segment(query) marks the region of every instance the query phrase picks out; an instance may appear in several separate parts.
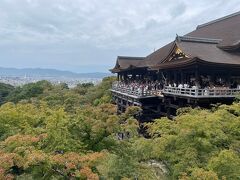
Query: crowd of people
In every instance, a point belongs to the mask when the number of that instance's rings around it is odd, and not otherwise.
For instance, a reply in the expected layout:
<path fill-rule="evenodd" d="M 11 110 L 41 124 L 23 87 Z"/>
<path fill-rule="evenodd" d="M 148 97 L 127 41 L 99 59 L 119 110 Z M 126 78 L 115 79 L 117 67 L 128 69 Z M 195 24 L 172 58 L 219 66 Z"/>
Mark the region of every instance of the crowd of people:
<path fill-rule="evenodd" d="M 118 80 L 114 86 L 118 88 L 127 89 L 131 90 L 132 91 L 151 91 L 162 90 L 164 86 L 162 82 L 158 81 L 121 81 L 123 82 L 119 81 Z"/>
<path fill-rule="evenodd" d="M 166 86 L 169 88 L 173 87 L 181 89 L 200 89 L 204 90 L 205 93 L 208 93 L 210 89 L 211 90 L 215 90 L 213 89 L 220 90 L 221 90 L 233 88 L 232 85 L 228 86 L 224 84 L 207 84 L 197 85 L 193 82 L 187 83 L 178 83 L 180 84 L 174 83 L 167 83 L 161 81 L 141 80 L 137 80 L 129 81 L 131 80 L 127 81 L 120 81 L 116 82 L 113 86 L 118 89 L 131 91 L 132 92 L 138 92 L 142 93 L 152 91 L 159 91 L 159 92 L 164 89 L 165 84 L 167 84 Z M 240 91 L 240 84 L 236 85 L 235 83 L 234 85 L 234 89 L 239 89 Z"/>
<path fill-rule="evenodd" d="M 226 83 L 217 83 L 219 82 L 215 83 L 205 82 L 198 85 L 197 86 L 195 82 L 192 82 L 188 83 L 182 83 L 184 84 L 180 83 L 178 84 L 174 83 L 170 83 L 166 86 L 170 87 L 183 88 L 200 89 L 240 89 L 240 84 L 239 84 L 235 82 L 231 83 L 227 85 Z"/>

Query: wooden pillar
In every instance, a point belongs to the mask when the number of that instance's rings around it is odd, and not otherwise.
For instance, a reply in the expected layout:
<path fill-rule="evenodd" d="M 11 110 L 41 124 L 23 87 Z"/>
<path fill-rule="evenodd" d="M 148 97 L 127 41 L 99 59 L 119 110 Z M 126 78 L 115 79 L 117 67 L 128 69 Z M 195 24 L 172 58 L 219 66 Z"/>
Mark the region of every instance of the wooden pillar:
<path fill-rule="evenodd" d="M 183 70 L 180 70 L 180 77 L 181 81 L 180 79 L 181 83 L 182 84 L 186 83 L 184 81 L 184 75 Z"/>
<path fill-rule="evenodd" d="M 214 86 L 215 85 L 215 81 L 216 77 L 215 72 L 212 70 L 211 69 L 210 76 L 210 86 Z"/>
<path fill-rule="evenodd" d="M 136 73 L 134 71 L 132 75 L 132 80 L 136 80 Z"/>
<path fill-rule="evenodd" d="M 167 81 L 169 85 L 171 82 L 171 75 L 169 71 L 167 71 L 167 76 L 168 78 Z"/>
<path fill-rule="evenodd" d="M 160 103 L 157 107 L 157 110 L 158 114 L 161 114 L 162 110 L 161 111 L 161 107 Z"/>
<path fill-rule="evenodd" d="M 159 71 L 157 71 L 157 80 L 160 81 L 161 79 L 161 72 Z"/>
<path fill-rule="evenodd" d="M 165 79 L 166 77 L 165 81 L 165 85 L 169 85 L 169 75 L 167 71 L 165 71 Z"/>
<path fill-rule="evenodd" d="M 178 84 L 177 71 L 174 71 L 174 83 Z"/>
<path fill-rule="evenodd" d="M 199 70 L 198 66 L 196 66 L 195 71 L 195 84 L 198 88 L 200 86 L 199 75 Z"/>
<path fill-rule="evenodd" d="M 171 108 L 169 107 L 167 107 L 167 118 L 171 119 L 169 118 L 171 118 Z"/>
<path fill-rule="evenodd" d="M 231 81 L 230 83 L 231 79 L 231 73 L 232 72 L 228 71 L 226 77 L 226 84 L 229 88 L 231 85 Z"/>
<path fill-rule="evenodd" d="M 139 75 L 138 73 L 137 80 L 140 81 L 141 77 L 140 73 Z"/>
<path fill-rule="evenodd" d="M 125 72 L 123 75 L 124 77 L 124 81 L 128 80 L 127 79 L 127 74 Z"/>
<path fill-rule="evenodd" d="M 121 80 L 120 79 L 120 76 L 118 72 L 117 77 L 117 81 Z"/>
<path fill-rule="evenodd" d="M 120 81 L 123 81 L 123 77 L 121 73 L 120 76 Z"/>

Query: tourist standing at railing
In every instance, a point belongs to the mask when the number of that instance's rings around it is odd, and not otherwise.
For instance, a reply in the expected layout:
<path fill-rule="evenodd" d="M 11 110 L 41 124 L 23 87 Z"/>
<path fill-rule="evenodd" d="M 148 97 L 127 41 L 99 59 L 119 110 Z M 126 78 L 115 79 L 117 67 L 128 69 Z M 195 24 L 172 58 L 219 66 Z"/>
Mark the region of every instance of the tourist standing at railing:
<path fill-rule="evenodd" d="M 113 88 L 124 91 L 128 91 L 132 92 L 137 91 L 143 93 L 155 91 L 164 89 L 163 88 L 163 83 L 162 83 L 159 81 L 132 81 L 128 80 L 126 81 L 119 81 L 115 83 L 113 83 Z"/>
<path fill-rule="evenodd" d="M 189 85 L 185 83 L 183 86 L 185 88 L 189 88 Z"/>
<path fill-rule="evenodd" d="M 178 88 L 183 88 L 183 86 L 184 85 L 180 84 L 179 83 Z"/>
<path fill-rule="evenodd" d="M 207 96 L 209 95 L 209 87 L 205 87 L 204 90 L 204 95 Z"/>

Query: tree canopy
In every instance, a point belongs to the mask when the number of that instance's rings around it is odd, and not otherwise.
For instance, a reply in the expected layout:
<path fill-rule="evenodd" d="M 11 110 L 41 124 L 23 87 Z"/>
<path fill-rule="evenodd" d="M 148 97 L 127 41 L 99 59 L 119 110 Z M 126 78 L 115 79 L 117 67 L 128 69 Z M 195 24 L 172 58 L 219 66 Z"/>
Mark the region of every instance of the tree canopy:
<path fill-rule="evenodd" d="M 134 116 L 142 110 L 137 107 L 129 107 L 125 113 L 116 115 L 116 106 L 111 103 L 111 95 L 109 91 L 112 83 L 115 79 L 113 76 L 103 79 L 102 83 L 97 85 L 89 84 L 81 84 L 71 89 L 64 84 L 54 85 L 46 81 L 42 81 L 15 88 L 5 84 L 0 84 L 1 99 L 0 114 L 0 179 L 87 179 L 91 180 L 104 179 L 138 179 L 142 180 L 169 179 L 180 179 L 184 180 L 197 179 L 203 180 L 216 179 L 240 179 L 240 102 L 235 102 L 231 105 L 220 105 L 208 110 L 197 108 L 187 108 L 179 109 L 175 120 L 170 120 L 164 117 L 145 124 L 147 131 L 151 138 L 146 139 L 139 132 L 139 123 Z"/>

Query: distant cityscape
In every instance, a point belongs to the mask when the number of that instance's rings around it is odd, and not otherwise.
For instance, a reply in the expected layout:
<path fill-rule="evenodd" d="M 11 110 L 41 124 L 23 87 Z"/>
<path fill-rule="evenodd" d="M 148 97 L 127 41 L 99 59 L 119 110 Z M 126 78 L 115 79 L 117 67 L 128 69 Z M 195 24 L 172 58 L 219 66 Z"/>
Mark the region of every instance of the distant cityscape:
<path fill-rule="evenodd" d="M 88 83 L 99 84 L 102 80 L 102 78 L 84 78 L 78 77 L 80 78 L 68 77 L 55 77 L 57 76 L 51 77 L 42 76 L 36 77 L 32 76 L 0 76 L 0 82 L 12 85 L 16 87 L 17 86 L 21 86 L 25 84 L 32 83 L 43 80 L 46 80 L 54 84 L 66 83 L 70 89 L 71 88 L 75 87 L 77 84 Z"/>
<path fill-rule="evenodd" d="M 109 73 L 94 72 L 92 73 L 77 73 L 69 71 L 64 71 L 53 69 L 28 68 L 22 69 L 10 68 L 6 68 L 0 67 L 0 82 L 13 85 L 14 86 L 21 86 L 28 83 L 32 83 L 43 80 L 46 80 L 54 84 L 66 83 L 69 87 L 70 88 L 74 87 L 78 84 L 86 83 L 90 83 L 97 84 L 101 82 L 104 77 L 111 76 L 111 74 Z"/>

